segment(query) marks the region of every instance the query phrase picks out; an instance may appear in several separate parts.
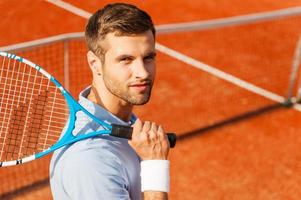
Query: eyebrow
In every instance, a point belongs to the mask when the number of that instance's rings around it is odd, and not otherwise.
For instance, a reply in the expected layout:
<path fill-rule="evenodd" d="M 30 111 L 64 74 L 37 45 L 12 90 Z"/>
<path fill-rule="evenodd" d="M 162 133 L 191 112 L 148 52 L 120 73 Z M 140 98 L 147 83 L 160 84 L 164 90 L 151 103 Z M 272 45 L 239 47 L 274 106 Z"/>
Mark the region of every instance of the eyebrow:
<path fill-rule="evenodd" d="M 118 56 L 117 55 L 116 60 L 120 60 L 124 58 L 134 58 L 134 56 L 127 54 L 123 54 Z M 150 53 L 145 53 L 147 54 L 143 55 L 143 58 L 151 56 L 152 57 L 156 57 L 157 53 L 155 52 L 148 52 Z"/>
<path fill-rule="evenodd" d="M 124 58 L 134 58 L 134 56 L 126 54 L 123 54 L 118 56 L 117 55 L 116 60 L 120 60 Z"/>

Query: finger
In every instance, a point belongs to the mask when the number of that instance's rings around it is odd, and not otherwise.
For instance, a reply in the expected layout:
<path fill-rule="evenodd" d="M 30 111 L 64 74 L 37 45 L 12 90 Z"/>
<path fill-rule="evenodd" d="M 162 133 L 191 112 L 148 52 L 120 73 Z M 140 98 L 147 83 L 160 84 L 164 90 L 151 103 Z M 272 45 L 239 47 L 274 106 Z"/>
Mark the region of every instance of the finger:
<path fill-rule="evenodd" d="M 133 125 L 133 132 L 137 132 L 140 133 L 142 129 L 143 125 L 141 120 L 139 119 L 137 119 Z"/>
<path fill-rule="evenodd" d="M 133 127 L 137 127 L 136 128 L 140 127 L 142 130 L 142 125 L 143 125 L 141 120 L 138 118 L 133 125 Z"/>
<path fill-rule="evenodd" d="M 165 144 L 168 144 L 170 146 L 167 134 L 165 133 L 162 127 L 163 126 L 159 126 L 158 131 L 158 136 L 162 142 L 163 141 L 167 143 Z"/>
<path fill-rule="evenodd" d="M 143 125 L 142 121 L 139 119 L 137 119 L 133 125 L 132 140 L 128 140 L 130 141 L 129 142 L 131 145 L 132 141 L 133 140 L 137 140 L 140 136 L 140 133 L 142 129 Z"/>
<path fill-rule="evenodd" d="M 149 132 L 149 135 L 151 139 L 157 139 L 157 134 L 158 128 L 156 124 L 156 123 L 153 122 L 151 125 L 151 128 Z"/>
<path fill-rule="evenodd" d="M 142 132 L 147 133 L 148 133 L 151 127 L 151 123 L 149 121 L 145 121 L 143 125 Z"/>
<path fill-rule="evenodd" d="M 151 125 L 151 131 L 156 132 L 157 132 L 158 128 L 158 127 L 155 122 L 152 122 Z"/>
<path fill-rule="evenodd" d="M 166 137 L 166 134 L 165 134 L 163 129 L 161 125 L 158 127 L 158 129 L 157 133 L 159 138 L 162 140 Z"/>

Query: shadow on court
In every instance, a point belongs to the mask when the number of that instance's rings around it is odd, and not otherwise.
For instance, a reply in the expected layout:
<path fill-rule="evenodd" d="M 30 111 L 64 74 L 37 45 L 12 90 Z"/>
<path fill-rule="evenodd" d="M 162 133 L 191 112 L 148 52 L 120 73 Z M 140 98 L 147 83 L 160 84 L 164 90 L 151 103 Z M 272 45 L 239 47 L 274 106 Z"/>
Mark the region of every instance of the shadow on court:
<path fill-rule="evenodd" d="M 177 137 L 178 142 L 187 140 L 200 135 L 208 133 L 213 130 L 219 128 L 246 120 L 266 113 L 271 112 L 277 109 L 285 108 L 289 108 L 293 105 L 291 101 L 285 101 L 287 102 L 273 104 L 248 112 L 229 118 L 205 127 L 202 127 L 182 134 Z"/>

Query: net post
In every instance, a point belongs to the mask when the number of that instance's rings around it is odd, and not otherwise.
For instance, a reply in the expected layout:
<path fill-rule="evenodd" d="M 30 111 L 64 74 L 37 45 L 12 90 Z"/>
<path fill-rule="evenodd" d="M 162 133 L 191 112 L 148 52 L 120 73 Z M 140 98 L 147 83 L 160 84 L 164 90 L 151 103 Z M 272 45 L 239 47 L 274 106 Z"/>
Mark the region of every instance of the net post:
<path fill-rule="evenodd" d="M 288 102 L 293 102 L 291 101 L 297 102 L 299 98 L 300 100 L 301 95 L 301 91 L 300 87 L 301 85 L 299 84 L 297 93 L 296 98 L 296 99 L 293 97 L 294 89 L 295 86 L 297 81 L 296 81 L 300 65 L 301 53 L 301 35 L 300 35 L 298 40 L 296 46 L 295 50 L 294 55 L 290 77 L 288 90 L 287 99 Z"/>

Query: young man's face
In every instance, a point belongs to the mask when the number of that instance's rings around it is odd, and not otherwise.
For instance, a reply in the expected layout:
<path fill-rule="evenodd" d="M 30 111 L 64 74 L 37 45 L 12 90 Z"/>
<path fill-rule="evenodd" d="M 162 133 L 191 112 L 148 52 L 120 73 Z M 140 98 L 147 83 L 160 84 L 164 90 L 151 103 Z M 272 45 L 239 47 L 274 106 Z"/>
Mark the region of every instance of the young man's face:
<path fill-rule="evenodd" d="M 106 37 L 103 42 L 106 51 L 102 68 L 102 77 L 106 88 L 110 94 L 128 103 L 135 105 L 141 105 L 147 103 L 150 97 L 155 75 L 156 66 L 155 65 L 155 43 L 153 35 L 151 31 L 148 31 L 144 33 L 131 36 L 115 36 L 114 33 L 109 33 Z"/>

